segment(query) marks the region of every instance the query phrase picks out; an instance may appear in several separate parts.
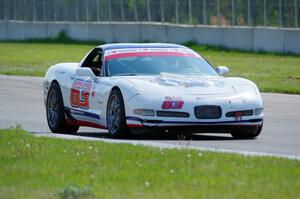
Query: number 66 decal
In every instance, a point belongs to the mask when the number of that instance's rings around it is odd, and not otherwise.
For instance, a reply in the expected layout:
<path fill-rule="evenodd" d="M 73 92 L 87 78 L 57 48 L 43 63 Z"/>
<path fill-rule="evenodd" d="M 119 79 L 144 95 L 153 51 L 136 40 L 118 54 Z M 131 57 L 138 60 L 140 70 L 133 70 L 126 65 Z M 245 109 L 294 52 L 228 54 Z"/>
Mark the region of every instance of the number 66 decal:
<path fill-rule="evenodd" d="M 72 85 L 70 99 L 72 108 L 73 107 L 87 109 L 89 108 L 89 98 L 92 82 L 90 81 L 85 81 L 78 79 L 76 79 L 73 83 Z"/>

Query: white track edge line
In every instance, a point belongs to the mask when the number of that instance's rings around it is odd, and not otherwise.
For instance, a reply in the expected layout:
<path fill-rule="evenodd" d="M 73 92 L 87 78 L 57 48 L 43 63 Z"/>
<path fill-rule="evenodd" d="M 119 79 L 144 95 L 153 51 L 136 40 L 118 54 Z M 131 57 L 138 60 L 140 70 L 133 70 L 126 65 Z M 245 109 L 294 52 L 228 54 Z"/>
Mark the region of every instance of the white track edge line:
<path fill-rule="evenodd" d="M 47 133 L 43 134 L 33 134 L 34 136 L 41 137 L 59 138 L 63 139 L 76 140 L 95 141 L 99 141 L 107 143 L 119 143 L 136 145 L 149 146 L 161 148 L 178 149 L 192 149 L 200 151 L 218 152 L 225 153 L 237 154 L 247 156 L 271 157 L 285 158 L 287 159 L 296 160 L 300 160 L 300 156 L 294 155 L 288 155 L 272 153 L 262 152 L 243 151 L 237 150 L 225 149 L 221 149 L 210 147 L 204 147 L 190 146 L 187 144 L 170 144 L 157 142 L 149 141 L 124 140 L 116 140 L 104 138 L 100 138 L 86 137 L 75 135 L 66 135 L 62 134 L 58 135 L 56 134 Z"/>

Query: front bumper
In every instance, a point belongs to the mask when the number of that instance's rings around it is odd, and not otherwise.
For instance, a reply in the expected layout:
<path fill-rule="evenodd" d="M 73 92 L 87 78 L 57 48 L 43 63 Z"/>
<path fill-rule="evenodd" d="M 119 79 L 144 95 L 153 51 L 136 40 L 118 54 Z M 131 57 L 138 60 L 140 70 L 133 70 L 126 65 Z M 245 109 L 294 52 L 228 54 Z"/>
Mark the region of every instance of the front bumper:
<path fill-rule="evenodd" d="M 129 128 L 150 127 L 163 127 L 168 128 L 175 127 L 173 128 L 184 127 L 190 128 L 205 129 L 206 127 L 210 128 L 213 127 L 215 128 L 233 126 L 231 127 L 238 126 L 261 126 L 263 122 L 263 118 L 262 116 L 257 118 L 252 119 L 236 120 L 227 120 L 221 121 L 223 120 L 213 121 L 185 121 L 175 120 L 167 119 L 169 120 L 151 119 L 143 119 L 139 117 L 131 116 L 127 117 L 126 116 L 126 121 Z"/>
<path fill-rule="evenodd" d="M 180 126 L 171 126 L 173 125 L 167 126 L 162 125 L 150 126 L 142 126 L 138 127 L 130 128 L 132 132 L 145 133 L 198 133 L 230 133 L 233 131 L 241 130 L 246 128 L 250 130 L 251 128 L 254 131 L 258 130 L 263 124 L 263 121 L 259 122 L 251 123 L 238 123 L 218 124 L 219 125 L 213 124 L 192 124 Z"/>

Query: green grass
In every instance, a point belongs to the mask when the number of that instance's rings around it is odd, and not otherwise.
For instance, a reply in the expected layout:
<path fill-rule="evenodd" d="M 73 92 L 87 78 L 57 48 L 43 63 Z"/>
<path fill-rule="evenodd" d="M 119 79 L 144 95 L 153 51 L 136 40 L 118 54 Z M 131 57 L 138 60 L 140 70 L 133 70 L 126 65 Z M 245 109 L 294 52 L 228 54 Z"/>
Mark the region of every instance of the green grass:
<path fill-rule="evenodd" d="M 275 92 L 300 94 L 300 56 L 292 55 L 283 55 L 263 53 L 256 53 L 236 51 L 232 51 L 221 48 L 215 48 L 199 46 L 190 43 L 189 46 L 208 59 L 214 66 L 221 65 L 225 65 L 229 67 L 231 71 L 228 76 L 236 76 L 248 78 L 257 84 L 261 91 L 268 92 Z M 65 62 L 79 62 L 87 52 L 97 45 L 96 42 L 72 44 L 73 41 L 62 43 L 53 43 L 57 40 L 43 41 L 11 42 L 0 42 L 0 74 L 39 76 L 44 76 L 45 73 L 48 67 L 56 63 Z"/>
<path fill-rule="evenodd" d="M 64 44 L 42 43 L 28 43 L 6 42 L 0 42 L 0 74 L 16 75 L 37 76 L 44 76 L 46 71 L 51 65 L 62 62 L 79 62 L 85 54 L 91 50 L 96 45 L 78 44 Z"/>
<path fill-rule="evenodd" d="M 0 130 L 0 198 L 67 198 L 67 196 L 80 196 L 88 198 L 206 198 L 281 198 L 300 198 L 300 161 L 269 157 L 250 157 L 238 155 L 208 152 L 201 152 L 193 150 L 161 149 L 150 147 L 135 146 L 126 144 L 113 144 L 91 141 L 82 141 L 35 137 L 19 129 L 12 129 L 8 130 Z"/>

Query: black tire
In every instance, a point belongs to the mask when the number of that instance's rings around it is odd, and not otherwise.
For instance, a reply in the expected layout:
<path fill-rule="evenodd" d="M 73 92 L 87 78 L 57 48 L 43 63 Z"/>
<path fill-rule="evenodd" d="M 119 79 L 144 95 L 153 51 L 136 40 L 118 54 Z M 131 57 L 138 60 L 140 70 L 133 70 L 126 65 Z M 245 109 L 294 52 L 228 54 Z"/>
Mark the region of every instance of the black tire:
<path fill-rule="evenodd" d="M 260 134 L 262 130 L 263 124 L 260 126 L 254 126 L 248 127 L 250 126 L 244 127 L 240 127 L 236 128 L 231 131 L 231 135 L 236 139 L 251 139 L 255 138 L 260 135 Z"/>
<path fill-rule="evenodd" d="M 47 122 L 51 132 L 55 133 L 74 134 L 78 131 L 79 127 L 79 126 L 74 125 L 70 125 L 68 124 L 65 116 L 64 107 L 62 96 L 59 84 L 55 82 L 53 82 L 48 92 L 46 106 Z"/>
<path fill-rule="evenodd" d="M 127 126 L 126 121 L 125 112 L 125 108 L 123 98 L 121 92 L 117 89 L 113 89 L 110 95 L 107 105 L 106 118 L 108 131 L 111 137 L 116 138 L 122 138 L 127 137 L 131 134 Z"/>

